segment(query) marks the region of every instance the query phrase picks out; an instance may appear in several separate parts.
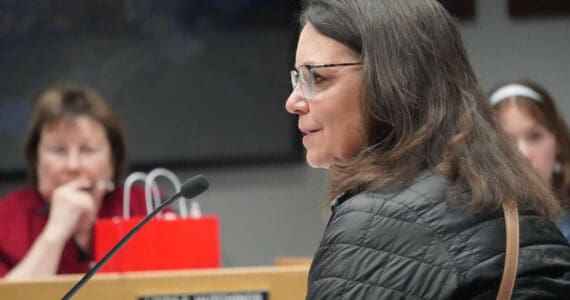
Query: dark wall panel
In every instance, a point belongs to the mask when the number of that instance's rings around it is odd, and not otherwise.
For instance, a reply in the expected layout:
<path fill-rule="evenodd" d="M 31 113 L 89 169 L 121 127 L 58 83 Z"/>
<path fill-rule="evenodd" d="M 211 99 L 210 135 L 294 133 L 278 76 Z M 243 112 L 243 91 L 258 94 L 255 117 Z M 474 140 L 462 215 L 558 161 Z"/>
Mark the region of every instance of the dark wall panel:
<path fill-rule="evenodd" d="M 44 1 L 0 1 L 0 63 L 3 69 L 0 76 L 0 142 L 0 173 L 23 170 L 23 162 L 19 153 L 25 126 L 29 117 L 34 98 L 42 89 L 56 82 L 72 81 L 94 86 L 108 96 L 128 128 L 131 159 L 135 165 L 181 165 L 197 163 L 212 163 L 278 161 L 298 158 L 300 151 L 295 119 L 285 112 L 284 103 L 291 89 L 288 72 L 292 62 L 295 36 L 293 22 L 294 1 L 277 0 L 175 0 L 171 1 L 151 0 L 48 0 Z"/>

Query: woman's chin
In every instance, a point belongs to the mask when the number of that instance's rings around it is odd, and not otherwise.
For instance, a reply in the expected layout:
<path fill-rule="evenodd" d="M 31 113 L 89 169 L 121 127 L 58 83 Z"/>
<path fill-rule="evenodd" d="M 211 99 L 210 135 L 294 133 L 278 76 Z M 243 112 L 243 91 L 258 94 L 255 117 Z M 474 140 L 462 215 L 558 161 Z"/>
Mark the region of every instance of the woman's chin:
<path fill-rule="evenodd" d="M 329 169 L 330 165 L 330 160 L 324 159 L 321 157 L 316 156 L 309 153 L 307 153 L 306 160 L 309 166 L 313 167 L 311 168 L 316 168 Z"/>

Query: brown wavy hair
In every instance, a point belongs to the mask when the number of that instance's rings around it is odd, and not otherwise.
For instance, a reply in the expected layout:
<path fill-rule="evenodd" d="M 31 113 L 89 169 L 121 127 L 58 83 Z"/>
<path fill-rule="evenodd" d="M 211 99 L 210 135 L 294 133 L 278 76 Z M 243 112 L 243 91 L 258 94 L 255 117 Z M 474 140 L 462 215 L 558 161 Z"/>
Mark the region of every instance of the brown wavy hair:
<path fill-rule="evenodd" d="M 63 119 L 72 120 L 80 116 L 87 116 L 92 118 L 101 124 L 104 128 L 111 147 L 112 159 L 114 170 L 113 180 L 116 185 L 126 166 L 126 145 L 124 128 L 116 114 L 113 111 L 109 103 L 99 92 L 94 89 L 89 87 L 71 83 L 66 83 L 53 86 L 45 90 L 39 97 L 28 126 L 27 134 L 24 140 L 24 155 L 27 162 L 28 176 L 34 186 L 37 186 L 37 174 L 38 146 L 42 129 L 46 125 Z"/>
<path fill-rule="evenodd" d="M 493 106 L 496 113 L 516 102 L 517 107 L 525 111 L 537 122 L 543 126 L 554 135 L 556 142 L 556 160 L 560 165 L 560 171 L 556 173 L 553 169 L 552 187 L 557 197 L 564 208 L 570 209 L 570 136 L 568 128 L 562 117 L 559 113 L 554 100 L 545 88 L 536 82 L 529 79 L 521 79 L 503 83 L 497 86 L 490 91 L 490 95 L 495 91 L 504 86 L 510 84 L 519 84 L 528 87 L 540 95 L 540 101 L 536 101 L 523 96 L 516 96 L 510 97 L 499 102 Z"/>
<path fill-rule="evenodd" d="M 442 174 L 452 182 L 449 199 L 456 199 L 467 190 L 471 196 L 466 208 L 476 211 L 491 211 L 500 209 L 502 199 L 508 196 L 516 199 L 521 210 L 532 210 L 552 220 L 560 213 L 560 207 L 549 189 L 532 170 L 521 156 L 497 129 L 491 108 L 469 62 L 456 22 L 436 0 L 308 0 L 303 3 L 300 19 L 301 26 L 309 22 L 322 34 L 345 45 L 360 55 L 363 63 L 363 86 L 365 93 L 362 103 L 367 134 L 367 146 L 350 161 L 335 162 L 330 169 L 330 183 L 328 201 L 345 191 L 359 192 L 409 184 L 421 172 L 427 169 Z"/>

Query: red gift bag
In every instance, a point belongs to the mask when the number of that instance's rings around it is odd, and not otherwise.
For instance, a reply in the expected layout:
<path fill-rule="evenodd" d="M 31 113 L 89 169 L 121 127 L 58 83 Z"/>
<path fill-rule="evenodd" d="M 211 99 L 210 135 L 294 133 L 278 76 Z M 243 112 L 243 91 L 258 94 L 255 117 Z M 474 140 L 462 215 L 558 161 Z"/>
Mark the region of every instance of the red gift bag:
<path fill-rule="evenodd" d="M 192 201 L 191 214 L 197 217 L 187 217 L 185 199 L 178 199 L 179 208 L 184 217 L 164 219 L 157 217 L 153 218 L 145 225 L 101 268 L 101 272 L 115 272 L 178 269 L 205 268 L 215 268 L 220 266 L 220 248 L 219 221 L 217 216 L 202 216 L 197 202 Z M 142 172 L 135 172 L 128 176 L 125 181 L 123 197 L 123 218 L 102 219 L 97 221 L 94 228 L 95 259 L 99 261 L 134 227 L 145 217 L 130 217 L 130 188 L 133 183 L 140 180 L 145 182 L 145 198 L 148 215 L 152 210 L 152 199 L 156 207 L 160 205 L 158 189 L 155 180 L 157 176 L 167 177 L 179 192 L 181 184 L 175 174 L 168 169 L 156 168 L 147 174 Z"/>
<path fill-rule="evenodd" d="M 220 253 L 219 220 L 217 216 L 204 216 L 197 218 L 177 218 L 172 220 L 155 218 L 151 220 L 144 226 L 102 268 L 100 272 L 115 272 L 155 270 L 203 268 L 215 268 L 220 266 Z M 112 219 L 103 219 L 96 222 L 94 231 L 95 237 L 95 258 L 98 262 L 131 229 L 139 223 L 142 217 L 133 217 L 126 219 L 116 217 Z"/>

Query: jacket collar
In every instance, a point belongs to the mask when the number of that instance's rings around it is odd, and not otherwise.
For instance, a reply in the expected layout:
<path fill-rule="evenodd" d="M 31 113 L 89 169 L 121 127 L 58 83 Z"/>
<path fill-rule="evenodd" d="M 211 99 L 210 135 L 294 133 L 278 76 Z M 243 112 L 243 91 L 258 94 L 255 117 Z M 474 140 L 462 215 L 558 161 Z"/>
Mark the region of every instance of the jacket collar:
<path fill-rule="evenodd" d="M 334 212 L 338 206 L 339 206 L 347 200 L 351 198 L 353 196 L 353 192 L 351 191 L 345 191 L 332 200 L 331 205 L 331 210 Z"/>

